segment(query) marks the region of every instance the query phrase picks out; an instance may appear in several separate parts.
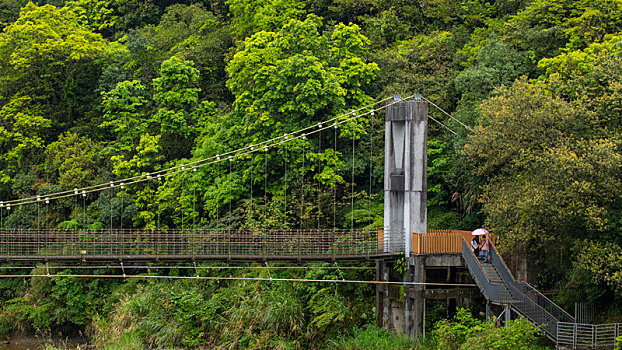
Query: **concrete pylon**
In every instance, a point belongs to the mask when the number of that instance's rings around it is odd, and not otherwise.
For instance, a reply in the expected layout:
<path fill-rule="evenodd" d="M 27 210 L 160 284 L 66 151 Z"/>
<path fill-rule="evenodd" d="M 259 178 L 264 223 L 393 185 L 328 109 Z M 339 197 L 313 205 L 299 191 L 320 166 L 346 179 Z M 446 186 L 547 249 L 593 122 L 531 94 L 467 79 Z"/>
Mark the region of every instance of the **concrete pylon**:
<path fill-rule="evenodd" d="M 412 246 L 411 237 L 412 232 L 425 233 L 427 226 L 427 123 L 428 103 L 421 100 L 421 95 L 416 95 L 414 100 L 403 101 L 400 96 L 396 95 L 392 104 L 387 107 L 385 126 L 384 216 L 385 251 L 398 251 L 403 248 L 406 257 L 410 256 Z"/>

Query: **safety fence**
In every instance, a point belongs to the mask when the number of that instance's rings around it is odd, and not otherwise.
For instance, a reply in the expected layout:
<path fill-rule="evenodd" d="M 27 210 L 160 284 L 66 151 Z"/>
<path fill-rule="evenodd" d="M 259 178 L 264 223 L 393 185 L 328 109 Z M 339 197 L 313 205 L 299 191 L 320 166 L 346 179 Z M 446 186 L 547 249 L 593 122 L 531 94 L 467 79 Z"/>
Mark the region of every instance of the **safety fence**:
<path fill-rule="evenodd" d="M 557 342 L 558 346 L 568 347 L 574 349 L 611 349 L 620 344 L 616 339 L 622 335 L 622 323 L 598 324 L 588 324 L 564 322 L 557 323 Z"/>
<path fill-rule="evenodd" d="M 493 303 L 507 306 L 533 323 L 539 326 L 544 335 L 554 342 L 558 343 L 558 323 L 563 322 L 569 322 L 574 323 L 576 319 L 530 285 L 516 280 L 501 257 L 496 250 L 494 244 L 490 244 L 490 264 L 486 264 L 486 269 L 474 256 L 466 239 L 461 242 L 463 246 L 462 255 L 468 268 L 487 300 Z M 496 274 L 494 281 L 485 271 Z"/>
<path fill-rule="evenodd" d="M 95 260 L 135 259 L 140 260 L 218 259 L 313 260 L 374 258 L 402 253 L 404 250 L 392 251 L 391 247 L 403 247 L 403 242 L 390 242 L 388 236 L 382 236 L 378 230 L 268 230 L 234 229 L 213 230 L 209 229 L 183 230 L 82 230 L 60 229 L 0 229 L 0 260 L 66 260 L 70 259 Z"/>
<path fill-rule="evenodd" d="M 429 230 L 425 233 L 412 233 L 412 254 L 462 254 L 462 241 L 465 240 L 469 243 L 473 237 L 471 231 L 453 230 Z M 494 236 L 488 235 L 492 242 L 494 242 Z"/>

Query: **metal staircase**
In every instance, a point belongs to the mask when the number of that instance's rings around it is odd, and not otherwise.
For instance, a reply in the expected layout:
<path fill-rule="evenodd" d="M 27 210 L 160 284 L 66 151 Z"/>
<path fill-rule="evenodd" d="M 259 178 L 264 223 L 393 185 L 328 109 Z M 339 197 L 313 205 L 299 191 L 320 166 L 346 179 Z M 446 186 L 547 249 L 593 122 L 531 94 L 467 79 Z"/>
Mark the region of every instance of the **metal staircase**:
<path fill-rule="evenodd" d="M 516 281 L 491 242 L 489 255 L 490 259 L 488 263 L 480 262 L 471 250 L 467 242 L 463 239 L 462 255 L 469 270 L 484 296 L 490 303 L 507 307 L 527 319 L 534 324 L 541 326 L 544 335 L 557 344 L 558 340 L 557 326 L 559 322 L 568 322 L 575 323 L 575 319 L 565 311 L 530 285 L 526 283 Z"/>

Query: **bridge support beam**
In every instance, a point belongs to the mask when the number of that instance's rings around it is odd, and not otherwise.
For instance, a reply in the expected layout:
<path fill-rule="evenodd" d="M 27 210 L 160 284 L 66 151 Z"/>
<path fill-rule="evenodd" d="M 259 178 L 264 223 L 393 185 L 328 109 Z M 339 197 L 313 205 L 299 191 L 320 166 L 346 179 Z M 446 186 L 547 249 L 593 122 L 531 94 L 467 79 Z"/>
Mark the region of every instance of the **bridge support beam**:
<path fill-rule="evenodd" d="M 427 117 L 428 107 L 427 102 L 421 100 L 420 95 L 415 100 L 401 101 L 399 96 L 395 96 L 395 101 L 400 101 L 387 106 L 385 126 L 384 220 L 385 244 L 385 251 L 399 251 L 403 248 L 407 258 L 412 248 L 411 236 L 412 232 L 425 233 L 427 224 Z"/>

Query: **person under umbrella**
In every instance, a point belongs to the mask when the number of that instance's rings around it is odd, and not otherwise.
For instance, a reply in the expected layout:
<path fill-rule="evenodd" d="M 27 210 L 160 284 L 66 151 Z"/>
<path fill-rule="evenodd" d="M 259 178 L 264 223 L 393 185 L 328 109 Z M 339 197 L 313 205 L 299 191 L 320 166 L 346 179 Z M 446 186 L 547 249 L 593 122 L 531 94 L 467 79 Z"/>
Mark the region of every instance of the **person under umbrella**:
<path fill-rule="evenodd" d="M 479 256 L 480 252 L 480 245 L 479 236 L 474 236 L 471 242 L 471 245 L 472 251 L 476 257 Z"/>
<path fill-rule="evenodd" d="M 484 260 L 484 263 L 487 263 L 488 261 L 489 247 L 489 241 L 486 236 L 483 236 L 483 240 L 481 244 L 481 252 L 483 256 Z"/>
<path fill-rule="evenodd" d="M 472 235 L 476 237 L 471 241 L 472 248 L 476 257 L 482 258 L 483 253 L 481 249 L 482 249 L 482 247 L 483 241 L 478 237 L 480 236 L 484 236 L 490 233 L 485 229 L 483 228 L 479 228 L 473 231 L 472 230 Z M 476 250 L 474 246 L 474 241 L 476 241 L 478 246 Z"/>

